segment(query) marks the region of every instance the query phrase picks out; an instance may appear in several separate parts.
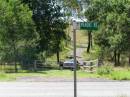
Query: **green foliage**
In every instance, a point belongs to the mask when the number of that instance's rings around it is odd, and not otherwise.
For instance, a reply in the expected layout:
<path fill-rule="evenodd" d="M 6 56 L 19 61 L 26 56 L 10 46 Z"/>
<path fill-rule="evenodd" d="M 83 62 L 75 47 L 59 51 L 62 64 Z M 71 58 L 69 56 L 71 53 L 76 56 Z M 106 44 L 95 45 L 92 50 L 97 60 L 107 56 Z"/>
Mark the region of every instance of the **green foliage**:
<path fill-rule="evenodd" d="M 84 60 L 89 60 L 87 61 L 92 60 L 98 59 L 98 57 L 100 53 L 100 48 L 98 46 L 94 46 L 94 48 L 92 48 L 91 53 L 87 53 L 85 52 L 87 51 L 83 52 L 83 56 Z"/>
<path fill-rule="evenodd" d="M 63 13 L 61 11 L 61 6 L 59 6 L 56 2 L 56 0 L 52 0 L 51 2 L 47 0 L 38 0 L 32 1 L 34 0 L 28 1 L 21 0 L 23 1 L 23 2 L 28 4 L 30 8 L 33 12 L 33 14 L 32 18 L 35 23 L 36 26 L 36 30 L 39 36 L 39 40 L 37 42 L 38 44 L 37 49 L 37 53 L 41 54 L 42 55 L 41 53 L 47 53 L 44 55 L 53 55 L 55 53 L 59 53 L 62 49 L 64 47 L 63 42 L 67 37 L 66 38 L 66 34 L 64 30 L 66 29 L 67 25 L 66 21 L 64 21 L 63 17 Z"/>
<path fill-rule="evenodd" d="M 18 0 L 1 0 L 0 3 L 0 11 L 2 15 L 0 17 L 0 27 L 2 30 L 0 29 L 0 50 L 1 48 L 0 57 L 0 61 L 7 62 L 13 62 L 16 66 L 16 62 L 20 62 L 23 61 L 23 56 L 26 52 L 27 55 L 29 49 L 27 48 L 31 47 L 34 49 L 36 46 L 37 35 L 35 30 L 34 23 L 32 20 L 32 12 L 27 5 L 23 4 Z M 35 54 L 36 53 L 32 53 L 31 57 L 33 56 L 34 58 Z M 27 50 L 22 49 L 20 49 L 24 47 Z M 28 58 L 26 57 L 24 56 L 24 58 Z M 17 69 L 17 67 L 14 68 Z"/>
<path fill-rule="evenodd" d="M 44 54 L 44 58 L 49 53 L 51 53 L 51 55 L 60 51 L 64 48 L 64 41 L 67 37 L 64 29 L 67 27 L 67 23 L 64 21 L 63 17 L 63 13 L 61 13 L 61 6 L 57 5 L 55 0 L 53 0 L 51 4 L 50 1 L 46 0 L 40 0 L 42 1 L 36 0 L 1 0 L 0 3 L 0 14 L 1 12 L 0 21 L 0 47 L 1 51 L 0 54 L 0 58 L 2 61 L 9 62 L 21 62 L 25 64 L 32 64 L 33 61 L 39 58 L 38 56 L 43 54 L 43 52 L 47 54 Z"/>
<path fill-rule="evenodd" d="M 115 63 L 116 65 L 116 59 L 117 61 L 116 57 L 118 53 L 119 56 L 117 57 L 119 58 L 120 54 L 126 52 L 130 51 L 129 50 L 130 45 L 128 41 L 130 41 L 129 39 L 130 37 L 129 32 L 130 34 L 129 25 L 129 20 L 130 16 L 127 14 L 129 14 L 130 6 L 130 1 L 128 0 L 96 0 L 92 0 L 91 3 L 85 13 L 85 15 L 88 19 L 90 21 L 95 21 L 99 22 L 99 29 L 97 33 L 95 33 L 94 40 L 95 38 L 95 43 L 101 47 L 101 49 L 108 49 L 105 51 L 114 52 L 115 52 Z M 119 59 L 117 60 L 119 61 Z"/>
<path fill-rule="evenodd" d="M 68 0 L 63 0 L 64 7 L 65 6 L 66 6 L 70 8 L 79 8 L 79 6 L 77 0 L 70 0 L 72 1 Z"/>
<path fill-rule="evenodd" d="M 102 66 L 97 69 L 97 73 L 100 75 L 108 75 L 112 73 L 113 71 L 113 67 L 108 65 L 103 65 L 105 66 Z"/>

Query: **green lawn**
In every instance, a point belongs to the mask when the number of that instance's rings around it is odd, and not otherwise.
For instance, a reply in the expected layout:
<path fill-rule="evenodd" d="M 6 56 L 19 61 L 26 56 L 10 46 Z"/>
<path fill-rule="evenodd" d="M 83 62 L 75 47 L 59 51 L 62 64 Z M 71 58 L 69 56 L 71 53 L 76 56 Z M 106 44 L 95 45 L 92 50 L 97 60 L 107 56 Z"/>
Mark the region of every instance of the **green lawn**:
<path fill-rule="evenodd" d="M 16 73 L 0 73 L 0 81 L 13 81 L 18 77 L 28 77 L 32 76 L 30 77 L 34 76 L 43 77 L 47 78 L 52 77 L 67 78 L 73 78 L 73 71 L 69 70 L 49 70 L 45 71 L 41 71 L 36 73 L 28 72 L 24 71 L 26 72 Z M 77 71 L 77 74 L 79 78 L 92 77 L 97 77 L 97 74 L 85 73 L 87 72 L 81 71 Z"/>
<path fill-rule="evenodd" d="M 34 76 L 39 77 L 43 77 L 47 78 L 52 77 L 67 78 L 73 78 L 73 71 L 69 70 L 45 70 L 47 71 L 43 71 L 35 73 L 25 71 L 20 73 L 0 73 L 0 81 L 15 81 L 17 77 L 28 77 L 32 76 L 30 77 Z M 130 80 L 130 70 L 128 69 L 121 69 L 123 70 L 118 69 L 114 69 L 114 71 L 113 71 L 109 74 L 103 74 L 101 75 L 96 72 L 97 73 L 88 73 L 84 71 L 79 70 L 78 72 L 77 70 L 77 74 L 78 78 L 104 78 L 116 80 Z"/>
<path fill-rule="evenodd" d="M 110 74 L 110 78 L 116 80 L 130 80 L 130 69 L 129 68 L 127 69 L 119 69 L 114 71 Z"/>

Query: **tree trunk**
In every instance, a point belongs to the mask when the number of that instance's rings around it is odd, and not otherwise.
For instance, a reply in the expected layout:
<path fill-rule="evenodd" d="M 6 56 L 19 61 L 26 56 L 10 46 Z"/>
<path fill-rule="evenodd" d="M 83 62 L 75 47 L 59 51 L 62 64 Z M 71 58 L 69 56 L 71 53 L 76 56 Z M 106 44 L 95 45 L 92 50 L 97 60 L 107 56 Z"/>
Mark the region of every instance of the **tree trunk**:
<path fill-rule="evenodd" d="M 116 67 L 117 65 L 117 51 L 115 49 L 114 54 L 114 61 Z"/>
<path fill-rule="evenodd" d="M 114 55 L 111 55 L 111 60 L 113 63 L 114 59 Z"/>
<path fill-rule="evenodd" d="M 91 49 L 93 46 L 93 42 L 92 35 L 92 31 L 91 33 L 91 40 L 90 38 Z"/>
<path fill-rule="evenodd" d="M 14 49 L 14 60 L 15 70 L 16 74 L 18 72 L 16 60 L 16 51 L 15 42 L 13 46 L 15 47 L 13 47 Z"/>
<path fill-rule="evenodd" d="M 130 64 L 130 53 L 129 55 L 129 66 Z"/>
<path fill-rule="evenodd" d="M 87 53 L 90 53 L 91 43 L 91 31 L 88 31 L 88 42 Z"/>
<path fill-rule="evenodd" d="M 117 57 L 118 57 L 117 61 L 118 67 L 120 64 L 120 52 L 118 52 Z"/>
<path fill-rule="evenodd" d="M 59 51 L 57 51 L 56 55 L 57 53 L 57 63 L 61 62 L 60 61 L 59 56 Z"/>

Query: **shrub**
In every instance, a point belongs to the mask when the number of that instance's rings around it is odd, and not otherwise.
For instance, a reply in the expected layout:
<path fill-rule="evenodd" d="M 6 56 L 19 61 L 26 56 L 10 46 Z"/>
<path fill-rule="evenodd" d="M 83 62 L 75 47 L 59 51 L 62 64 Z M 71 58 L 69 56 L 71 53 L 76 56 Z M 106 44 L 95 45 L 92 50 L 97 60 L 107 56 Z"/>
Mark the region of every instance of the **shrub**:
<path fill-rule="evenodd" d="M 102 75 L 111 74 L 113 70 L 113 67 L 109 65 L 104 65 L 102 66 L 97 69 L 97 73 L 100 75 Z"/>

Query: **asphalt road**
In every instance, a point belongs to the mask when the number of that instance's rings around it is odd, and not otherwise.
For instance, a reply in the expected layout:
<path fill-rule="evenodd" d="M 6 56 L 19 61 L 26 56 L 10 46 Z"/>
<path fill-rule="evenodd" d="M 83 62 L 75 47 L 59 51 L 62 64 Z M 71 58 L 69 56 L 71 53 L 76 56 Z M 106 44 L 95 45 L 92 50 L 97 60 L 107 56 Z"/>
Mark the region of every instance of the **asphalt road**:
<path fill-rule="evenodd" d="M 73 83 L 71 82 L 1 82 L 0 85 L 0 97 L 73 97 Z M 130 82 L 78 82 L 78 97 L 130 97 Z"/>

